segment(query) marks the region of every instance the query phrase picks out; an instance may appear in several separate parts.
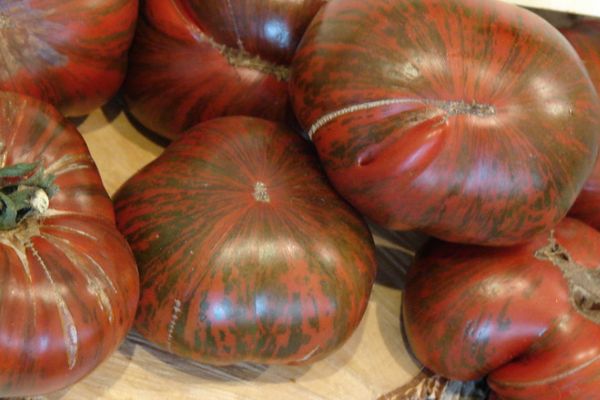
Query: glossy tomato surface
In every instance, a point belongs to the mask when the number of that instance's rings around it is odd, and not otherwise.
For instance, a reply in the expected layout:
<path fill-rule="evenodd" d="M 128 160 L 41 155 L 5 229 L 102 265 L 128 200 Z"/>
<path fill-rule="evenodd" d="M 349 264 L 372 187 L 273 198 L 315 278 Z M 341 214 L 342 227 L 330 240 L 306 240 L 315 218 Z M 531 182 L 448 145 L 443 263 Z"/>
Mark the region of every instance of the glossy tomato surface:
<path fill-rule="evenodd" d="M 403 319 L 405 332 L 414 354 L 425 366 L 446 377 L 461 380 L 479 379 L 488 376 L 488 382 L 500 399 L 525 400 L 572 400 L 595 399 L 600 390 L 600 323 L 600 233 L 579 221 L 566 218 L 551 233 L 538 234 L 526 245 L 499 249 L 437 242 L 425 250 L 409 275 L 403 300 Z"/>
<path fill-rule="evenodd" d="M 0 6 L 0 89 L 17 92 L 42 99 L 56 105 L 62 113 L 68 115 L 83 115 L 102 105 L 116 93 L 123 81 L 126 72 L 127 52 L 133 38 L 138 9 L 138 0 L 2 0 Z"/>
<path fill-rule="evenodd" d="M 18 193 L 26 193 L 34 180 L 28 172 L 23 180 L 8 172 L 19 166 L 35 166 L 37 172 L 53 179 L 52 192 L 37 188 L 35 193 L 50 201 L 22 215 L 14 228 L 0 230 L 0 396 L 30 396 L 58 390 L 75 382 L 90 372 L 114 351 L 122 341 L 133 320 L 139 292 L 139 282 L 134 258 L 126 242 L 116 228 L 112 204 L 102 185 L 101 179 L 81 135 L 50 106 L 37 100 L 16 94 L 2 93 L 0 97 L 0 218 L 5 221 L 10 199 L 18 199 Z"/>
<path fill-rule="evenodd" d="M 199 122 L 226 115 L 249 115 L 282 122 L 291 115 L 288 97 L 289 64 L 304 30 L 325 0 L 146 0 L 131 55 L 131 61 L 125 88 L 126 99 L 133 116 L 145 126 L 164 136 L 172 139 Z"/>
<path fill-rule="evenodd" d="M 600 92 L 600 21 L 593 20 L 578 21 L 575 25 L 560 30 L 574 47 L 584 63 L 597 92 Z M 574 205 L 570 211 L 570 215 L 576 218 L 580 219 L 598 229 L 600 229 L 600 164 L 597 159 L 593 172 L 586 182 Z M 596 127 L 597 135 L 600 135 L 600 127 Z"/>
<path fill-rule="evenodd" d="M 303 363 L 321 358 L 342 344 L 359 324 L 366 307 L 375 274 L 374 246 L 368 229 L 359 216 L 330 187 L 307 143 L 293 133 L 272 122 L 248 117 L 226 117 L 198 125 L 166 149 L 165 153 L 132 178 L 120 189 L 115 198 L 118 225 L 131 245 L 140 268 L 142 291 L 135 327 L 140 333 L 166 350 L 198 361 L 215 364 L 230 364 L 242 361 L 262 363 Z"/>
<path fill-rule="evenodd" d="M 597 149 L 597 129 L 600 113 L 598 98 L 577 54 L 557 29 L 529 11 L 495 0 L 334 0 L 327 3 L 308 28 L 297 51 L 292 67 L 291 96 L 297 116 L 312 136 L 322 162 L 334 186 L 356 208 L 378 224 L 396 229 L 419 229 L 445 240 L 493 245 L 506 245 L 520 242 L 556 224 L 566 214 L 592 168 Z"/>

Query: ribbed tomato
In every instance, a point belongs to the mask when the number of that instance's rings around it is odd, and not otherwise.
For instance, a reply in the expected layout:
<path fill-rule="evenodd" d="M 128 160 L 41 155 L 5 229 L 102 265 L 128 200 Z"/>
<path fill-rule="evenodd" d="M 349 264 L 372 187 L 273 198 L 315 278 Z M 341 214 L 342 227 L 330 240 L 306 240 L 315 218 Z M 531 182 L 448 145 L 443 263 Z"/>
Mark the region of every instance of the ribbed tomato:
<path fill-rule="evenodd" d="M 574 47 L 585 64 L 586 68 L 595 87 L 596 91 L 600 93 L 600 21 L 594 20 L 582 20 L 567 28 L 561 29 L 561 31 Z M 600 230 L 600 163 L 597 159 L 593 172 L 585 184 L 575 203 L 570 211 L 570 215 L 574 217 L 582 220 Z M 597 133 L 600 137 L 600 127 L 597 127 Z"/>
<path fill-rule="evenodd" d="M 0 93 L 0 396 L 30 396 L 58 390 L 75 382 L 87 374 L 112 353 L 124 338 L 133 320 L 139 292 L 139 284 L 135 262 L 127 243 L 116 229 L 112 204 L 102 185 L 99 174 L 83 140 L 76 130 L 52 107 L 37 100 L 16 94 Z"/>
<path fill-rule="evenodd" d="M 419 229 L 446 240 L 494 245 L 516 244 L 556 224 L 569 210 L 592 168 L 597 149 L 600 103 L 581 61 L 563 36 L 552 26 L 529 11 L 495 0 L 330 0 L 309 26 L 293 60 L 291 95 L 296 114 L 312 136 L 322 162 L 335 187 L 356 208 L 378 224 L 396 229 Z"/>
<path fill-rule="evenodd" d="M 0 4 L 0 89 L 18 92 L 45 100 L 57 106 L 62 113 L 68 115 L 83 115 L 102 105 L 117 92 L 125 76 L 127 52 L 133 38 L 139 0 L 4 0 Z"/>
<path fill-rule="evenodd" d="M 342 344 L 358 325 L 365 310 L 374 279 L 375 265 L 373 241 L 364 222 L 329 186 L 306 142 L 275 123 L 248 117 L 227 117 L 206 122 L 194 128 L 173 144 L 155 161 L 129 180 L 116 194 L 115 203 L 118 225 L 131 245 L 140 269 L 142 292 L 135 327 L 145 337 L 171 352 L 206 363 L 228 364 L 244 361 L 264 363 L 303 363 L 321 358 Z"/>
<path fill-rule="evenodd" d="M 488 376 L 488 382 L 500 399 L 523 400 L 577 400 L 597 398 L 600 386 L 600 233 L 579 221 L 567 218 L 560 223 L 552 233 L 537 234 L 527 245 L 504 248 L 488 248 L 437 242 L 425 250 L 409 275 L 403 299 L 403 318 L 406 335 L 414 353 L 425 366 L 446 377 L 461 380 L 479 379 Z"/>
<path fill-rule="evenodd" d="M 285 121 L 291 113 L 288 97 L 289 64 L 299 41 L 307 25 L 325 0 L 146 0 L 133 47 L 125 89 L 126 100 L 133 116 L 145 126 L 168 138 L 175 138 L 183 131 L 202 121 L 226 115 L 249 115 L 279 121 Z"/>

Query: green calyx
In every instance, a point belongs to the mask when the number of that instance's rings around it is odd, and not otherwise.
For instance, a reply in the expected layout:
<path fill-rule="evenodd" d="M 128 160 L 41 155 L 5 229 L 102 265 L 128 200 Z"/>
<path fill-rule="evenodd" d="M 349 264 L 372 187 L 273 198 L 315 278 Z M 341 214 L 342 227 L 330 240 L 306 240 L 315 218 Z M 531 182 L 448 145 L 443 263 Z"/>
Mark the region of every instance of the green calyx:
<path fill-rule="evenodd" d="M 22 163 L 0 168 L 0 230 L 9 230 L 14 228 L 27 217 L 34 214 L 42 214 L 48 207 L 49 199 L 58 191 L 58 187 L 54 184 L 55 176 L 51 174 L 45 174 L 43 166 L 39 163 Z"/>

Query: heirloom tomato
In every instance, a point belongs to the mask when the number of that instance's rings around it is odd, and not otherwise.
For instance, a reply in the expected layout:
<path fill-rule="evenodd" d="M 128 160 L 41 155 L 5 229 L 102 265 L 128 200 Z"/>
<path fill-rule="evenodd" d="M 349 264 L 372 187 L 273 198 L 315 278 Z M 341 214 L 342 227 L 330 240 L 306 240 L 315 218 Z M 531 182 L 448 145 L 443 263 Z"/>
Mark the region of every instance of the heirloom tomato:
<path fill-rule="evenodd" d="M 500 400 L 570 400 L 597 399 L 600 387 L 600 233 L 582 222 L 567 218 L 557 225 L 554 231 L 535 235 L 530 242 L 524 245 L 502 248 L 494 248 L 436 242 L 426 249 L 409 274 L 403 300 L 403 325 L 409 344 L 417 358 L 429 369 L 448 378 L 460 380 L 473 380 L 485 377 Z"/>
<path fill-rule="evenodd" d="M 0 7 L 0 90 L 12 91 L 39 98 L 54 104 L 64 115 L 83 115 L 102 105 L 116 93 L 125 77 L 127 53 L 134 35 L 139 0 L 2 0 Z"/>
<path fill-rule="evenodd" d="M 289 64 L 299 41 L 307 25 L 325 0 L 146 0 L 132 50 L 129 70 L 125 86 L 125 96 L 132 115 L 145 126 L 161 135 L 172 139 L 199 122 L 226 115 L 249 115 L 282 122 L 291 118 L 288 96 Z"/>
<path fill-rule="evenodd" d="M 145 337 L 170 352 L 205 363 L 228 364 L 244 361 L 263 363 L 304 363 L 321 358 L 342 344 L 355 329 L 363 316 L 374 280 L 375 268 L 374 244 L 366 225 L 356 212 L 335 193 L 322 173 L 308 143 L 295 134 L 272 122 L 248 117 L 227 117 L 202 123 L 171 144 L 161 156 L 134 176 L 118 191 L 115 200 L 118 225 L 131 245 L 140 269 L 142 291 L 135 327 Z"/>
<path fill-rule="evenodd" d="M 534 234 L 549 229 L 565 216 L 591 171 L 597 150 L 600 102 L 578 54 L 555 28 L 532 12 L 496 0 L 332 0 L 323 7 L 308 28 L 294 56 L 290 92 L 296 114 L 312 138 L 327 173 L 336 189 L 357 209 L 378 224 L 398 230 L 417 229 L 449 241 L 496 245 L 508 245 L 525 241 Z"/>
<path fill-rule="evenodd" d="M 116 228 L 111 200 L 105 191 L 95 165 L 81 136 L 53 107 L 35 99 L 12 93 L 0 93 L 0 389 L 0 396 L 31 396 L 51 392 L 68 386 L 86 375 L 111 354 L 123 340 L 134 318 L 139 292 L 139 283 L 135 262 L 127 243 Z"/>
<path fill-rule="evenodd" d="M 574 47 L 583 61 L 597 92 L 600 92 L 600 21 L 594 20 L 585 20 L 577 22 L 572 26 L 561 29 L 561 31 Z M 600 164 L 596 158 L 596 163 L 593 172 L 586 182 L 574 205 L 570 211 L 570 215 L 576 218 L 580 219 L 598 229 L 600 229 Z M 596 129 L 597 135 L 600 135 L 600 125 Z"/>

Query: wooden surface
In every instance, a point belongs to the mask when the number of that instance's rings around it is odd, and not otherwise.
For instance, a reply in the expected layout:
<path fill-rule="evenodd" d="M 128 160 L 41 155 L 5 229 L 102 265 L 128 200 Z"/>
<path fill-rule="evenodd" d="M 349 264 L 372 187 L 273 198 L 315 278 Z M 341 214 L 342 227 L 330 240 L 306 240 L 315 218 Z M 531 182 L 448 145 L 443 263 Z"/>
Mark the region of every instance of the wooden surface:
<path fill-rule="evenodd" d="M 372 399 L 401 400 L 398 389 L 419 374 L 420 368 L 411 359 L 403 343 L 399 325 L 402 280 L 405 266 L 410 263 L 412 256 L 402 247 L 415 247 L 424 241 L 420 235 L 400 235 L 375 228 L 375 234 L 378 245 L 379 278 L 372 294 L 366 314 L 358 329 L 347 343 L 331 356 L 310 366 L 295 367 L 285 366 L 238 365 L 224 368 L 217 368 L 185 361 L 157 349 L 132 332 L 117 352 L 88 377 L 67 390 L 47 396 L 49 400 L 126 399 L 162 400 L 185 399 L 273 399 L 280 400 L 319 399 L 368 400 Z M 111 195 L 129 176 L 161 153 L 162 147 L 133 128 L 117 104 L 114 103 L 77 122 L 82 133 L 99 168 L 105 185 Z"/>

